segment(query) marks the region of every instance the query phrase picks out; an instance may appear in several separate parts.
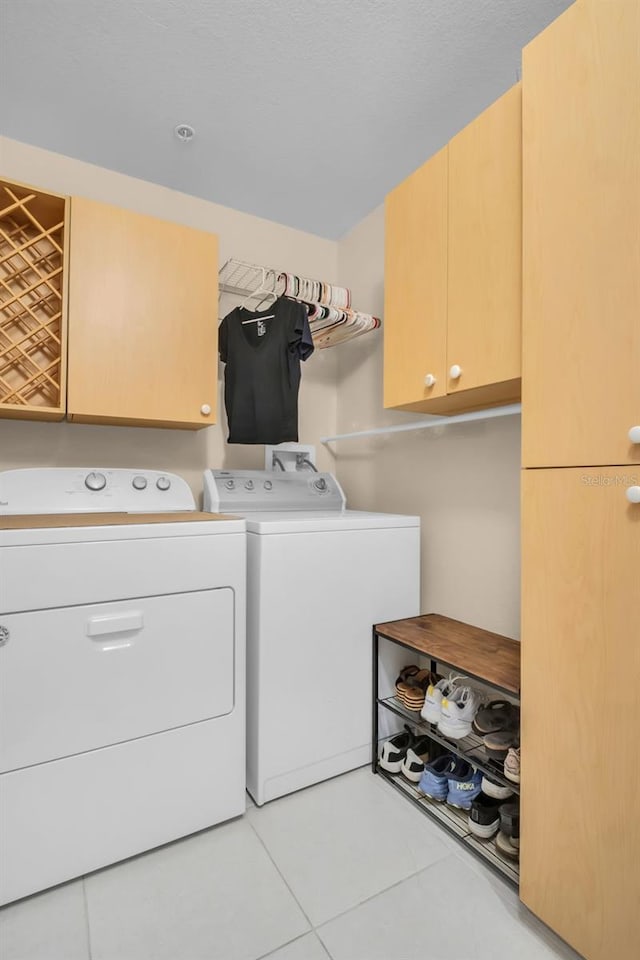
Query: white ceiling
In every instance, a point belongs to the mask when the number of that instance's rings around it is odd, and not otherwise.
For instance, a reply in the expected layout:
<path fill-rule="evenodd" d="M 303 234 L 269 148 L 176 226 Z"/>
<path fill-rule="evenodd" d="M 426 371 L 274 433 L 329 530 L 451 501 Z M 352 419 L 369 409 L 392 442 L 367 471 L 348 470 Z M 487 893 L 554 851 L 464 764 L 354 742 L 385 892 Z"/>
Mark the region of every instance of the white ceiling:
<path fill-rule="evenodd" d="M 33 0 L 0 0 L 0 132 L 18 139 L 331 238 L 337 238 L 381 202 L 384 194 L 518 79 L 521 47 L 563 10 L 572 0 Z M 193 143 L 181 144 L 172 134 L 177 122 L 191 123 L 197 131 Z"/>

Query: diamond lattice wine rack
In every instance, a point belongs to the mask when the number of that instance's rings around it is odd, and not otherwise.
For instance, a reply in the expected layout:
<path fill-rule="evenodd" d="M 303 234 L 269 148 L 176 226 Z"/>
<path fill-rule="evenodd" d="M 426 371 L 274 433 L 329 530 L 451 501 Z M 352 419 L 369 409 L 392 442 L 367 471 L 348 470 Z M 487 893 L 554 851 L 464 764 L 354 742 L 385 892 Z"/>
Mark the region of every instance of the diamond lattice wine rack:
<path fill-rule="evenodd" d="M 69 205 L 67 199 L 24 186 L 0 180 L 0 417 L 18 417 L 32 419 L 63 419 L 65 407 L 66 307 L 66 279 L 68 263 L 66 244 Z"/>

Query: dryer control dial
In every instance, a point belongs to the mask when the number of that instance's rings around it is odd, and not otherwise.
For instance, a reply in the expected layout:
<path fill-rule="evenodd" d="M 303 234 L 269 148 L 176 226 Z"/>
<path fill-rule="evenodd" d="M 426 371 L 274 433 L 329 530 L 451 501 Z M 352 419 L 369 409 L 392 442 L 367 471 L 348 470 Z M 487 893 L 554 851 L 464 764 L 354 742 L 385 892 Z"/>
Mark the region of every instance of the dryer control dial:
<path fill-rule="evenodd" d="M 325 492 L 327 489 L 327 483 L 324 478 L 320 477 L 314 481 L 313 485 L 315 489 L 321 492 Z"/>
<path fill-rule="evenodd" d="M 90 472 L 85 479 L 85 486 L 92 491 L 99 491 L 105 488 L 107 480 L 103 473 L 96 472 Z"/>
<path fill-rule="evenodd" d="M 138 475 L 133 478 L 132 482 L 132 486 L 137 490 L 144 490 L 147 486 L 147 480 L 144 476 Z"/>
<path fill-rule="evenodd" d="M 164 476 L 160 476 L 156 482 L 156 487 L 161 491 L 167 491 L 171 486 L 171 482 L 168 477 Z"/>

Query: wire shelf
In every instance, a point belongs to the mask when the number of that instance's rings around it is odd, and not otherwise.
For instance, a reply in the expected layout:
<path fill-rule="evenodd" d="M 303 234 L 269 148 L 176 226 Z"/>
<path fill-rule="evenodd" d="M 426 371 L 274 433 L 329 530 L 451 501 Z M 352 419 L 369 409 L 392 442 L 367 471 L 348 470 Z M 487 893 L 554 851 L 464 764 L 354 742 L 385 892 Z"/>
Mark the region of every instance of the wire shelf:
<path fill-rule="evenodd" d="M 514 783 L 504 776 L 503 766 L 497 761 L 488 756 L 482 738 L 473 732 L 467 737 L 456 740 L 446 737 L 438 730 L 437 726 L 424 720 L 419 713 L 408 710 L 396 696 L 378 700 L 379 705 L 405 719 L 423 733 L 455 755 L 467 760 L 498 784 L 508 788 L 515 794 L 519 794 L 520 790 L 519 784 Z"/>
<path fill-rule="evenodd" d="M 405 779 L 401 774 L 395 775 L 389 773 L 378 766 L 377 773 L 392 786 L 407 797 L 426 814 L 446 827 L 447 831 L 484 860 L 495 870 L 517 887 L 519 883 L 519 863 L 503 856 L 496 846 L 495 838 L 485 840 L 477 837 L 469 831 L 468 814 L 464 811 L 430 799 L 421 794 L 416 785 Z"/>
<path fill-rule="evenodd" d="M 256 264 L 232 257 L 224 263 L 219 272 L 219 293 L 241 298 L 245 304 L 251 302 L 254 309 L 259 309 L 269 301 L 283 295 L 290 296 L 309 307 L 309 324 L 315 348 L 322 349 L 353 339 L 380 327 L 380 320 L 368 314 L 361 313 L 351 308 L 351 295 L 348 289 L 306 278 L 294 276 L 272 267 Z"/>

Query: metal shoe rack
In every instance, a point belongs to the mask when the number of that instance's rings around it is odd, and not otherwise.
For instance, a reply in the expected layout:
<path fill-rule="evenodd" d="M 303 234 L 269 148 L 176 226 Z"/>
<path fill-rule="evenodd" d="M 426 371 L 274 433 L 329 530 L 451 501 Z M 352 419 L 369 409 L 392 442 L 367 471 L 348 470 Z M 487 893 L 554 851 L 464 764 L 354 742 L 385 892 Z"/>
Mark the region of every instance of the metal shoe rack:
<path fill-rule="evenodd" d="M 437 821 L 468 849 L 517 887 L 519 882 L 519 865 L 498 852 L 494 839 L 482 840 L 469 831 L 467 812 L 428 799 L 418 791 L 417 786 L 399 774 L 391 774 L 379 766 L 378 759 L 380 710 L 389 711 L 409 724 L 414 731 L 428 736 L 434 745 L 431 759 L 442 753 L 449 752 L 467 760 L 496 782 L 519 794 L 519 785 L 505 778 L 502 766 L 487 755 L 482 739 L 474 734 L 458 740 L 449 739 L 441 734 L 436 725 L 424 721 L 418 712 L 411 711 L 395 696 L 381 698 L 379 694 L 379 668 L 380 640 L 386 640 L 429 660 L 431 670 L 441 674 L 453 670 L 501 695 L 505 695 L 514 702 L 519 702 L 520 680 L 520 644 L 514 640 L 435 614 L 375 625 L 373 629 L 373 708 L 372 731 L 372 771 L 383 778 L 424 813 Z"/>

